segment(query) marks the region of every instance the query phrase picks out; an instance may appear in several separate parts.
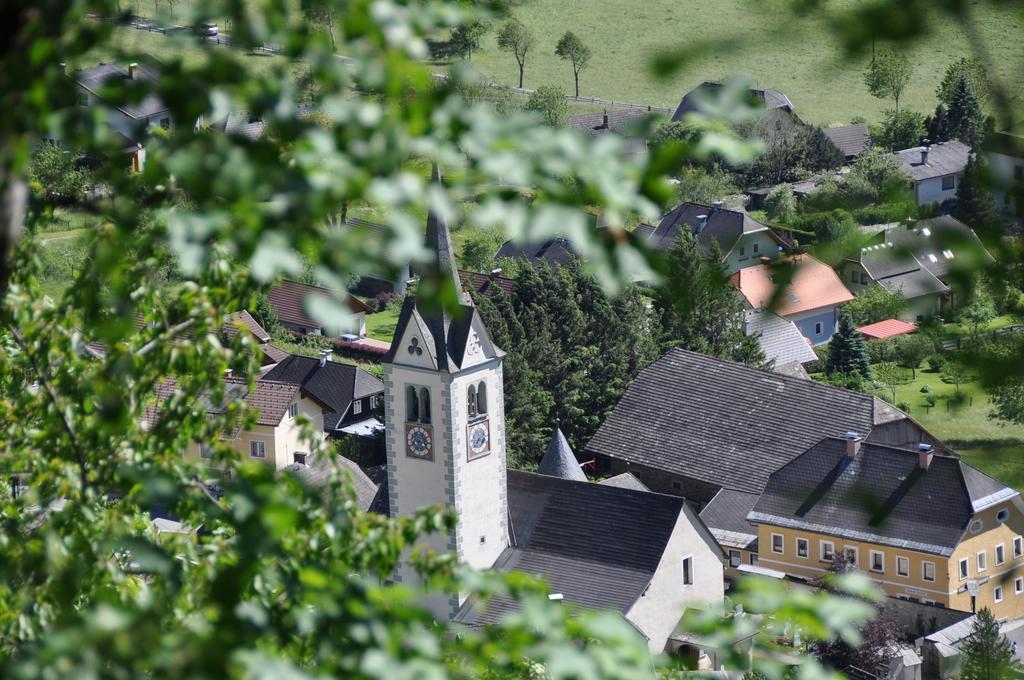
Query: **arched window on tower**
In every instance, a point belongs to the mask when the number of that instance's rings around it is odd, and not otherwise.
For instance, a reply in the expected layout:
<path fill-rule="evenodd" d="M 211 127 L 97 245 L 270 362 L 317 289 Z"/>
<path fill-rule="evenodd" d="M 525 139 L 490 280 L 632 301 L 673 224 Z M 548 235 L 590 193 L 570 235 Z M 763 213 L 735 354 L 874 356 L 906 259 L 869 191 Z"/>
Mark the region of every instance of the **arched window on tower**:
<path fill-rule="evenodd" d="M 414 422 L 418 420 L 419 409 L 418 406 L 418 393 L 416 387 L 409 385 L 406 390 L 407 421 Z"/>
<path fill-rule="evenodd" d="M 475 385 L 469 385 L 467 392 L 467 397 L 468 415 L 471 419 L 477 415 L 477 393 Z"/>
<path fill-rule="evenodd" d="M 430 423 L 431 421 L 430 396 L 429 389 L 425 387 L 421 387 L 419 391 L 419 421 L 423 423 Z"/>
<path fill-rule="evenodd" d="M 478 385 L 476 392 L 476 410 L 479 415 L 485 415 L 488 411 L 486 383 L 482 380 Z"/>

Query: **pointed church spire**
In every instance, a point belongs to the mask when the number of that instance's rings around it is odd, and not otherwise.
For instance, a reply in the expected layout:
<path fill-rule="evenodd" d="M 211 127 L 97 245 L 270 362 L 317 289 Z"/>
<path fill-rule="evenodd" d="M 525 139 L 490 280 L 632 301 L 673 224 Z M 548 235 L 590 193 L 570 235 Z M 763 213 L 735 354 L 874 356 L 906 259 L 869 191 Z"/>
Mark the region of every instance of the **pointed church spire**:
<path fill-rule="evenodd" d="M 436 261 L 431 264 L 436 270 L 439 280 L 449 276 L 456 290 L 460 304 L 470 304 L 470 301 L 462 286 L 454 254 L 449 228 L 445 220 L 430 208 L 428 215 L 426 234 L 426 243 Z M 432 172 L 432 183 L 441 187 L 442 179 L 439 167 L 435 162 Z"/>
<path fill-rule="evenodd" d="M 545 453 L 538 467 L 539 474 L 577 481 L 587 481 L 587 477 L 581 468 L 571 448 L 557 424 Z"/>

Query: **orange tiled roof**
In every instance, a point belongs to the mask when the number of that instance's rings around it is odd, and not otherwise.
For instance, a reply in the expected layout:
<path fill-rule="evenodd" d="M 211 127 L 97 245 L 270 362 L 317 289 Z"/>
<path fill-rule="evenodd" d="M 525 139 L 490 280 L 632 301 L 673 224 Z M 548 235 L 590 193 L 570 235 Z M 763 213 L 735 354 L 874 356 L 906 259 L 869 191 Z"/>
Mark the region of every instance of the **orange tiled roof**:
<path fill-rule="evenodd" d="M 807 254 L 791 256 L 773 264 L 764 264 L 738 270 L 729 279 L 743 295 L 751 306 L 757 310 L 772 304 L 776 286 L 774 280 L 777 269 L 789 263 L 794 267 L 791 279 L 782 294 L 776 301 L 775 312 L 781 316 L 787 316 L 844 303 L 854 298 L 833 269 L 827 265 Z"/>

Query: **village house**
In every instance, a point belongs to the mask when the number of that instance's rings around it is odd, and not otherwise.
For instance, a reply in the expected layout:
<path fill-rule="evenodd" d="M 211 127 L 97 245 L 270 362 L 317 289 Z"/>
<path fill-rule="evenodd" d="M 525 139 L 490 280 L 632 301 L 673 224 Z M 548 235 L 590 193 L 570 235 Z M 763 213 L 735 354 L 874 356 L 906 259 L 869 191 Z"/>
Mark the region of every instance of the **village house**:
<path fill-rule="evenodd" d="M 931 443 L 943 454 L 949 450 L 908 415 L 875 397 L 800 378 L 766 371 L 674 348 L 641 372 L 584 448 L 584 457 L 595 459 L 598 474 L 615 475 L 628 472 L 653 491 L 682 496 L 701 512 L 702 519 L 723 546 L 731 563 L 758 566 L 757 530 L 746 519 L 772 473 L 824 438 L 854 431 L 864 433 L 869 442 L 902 447 L 916 447 L 919 442 Z"/>
<path fill-rule="evenodd" d="M 765 358 L 774 363 L 775 369 L 794 364 L 800 365 L 819 360 L 808 341 L 793 322 L 780 316 L 769 309 L 747 309 L 744 315 L 744 334 L 756 338 Z"/>
<path fill-rule="evenodd" d="M 672 121 L 683 121 L 689 113 L 702 111 L 708 101 L 713 99 L 725 86 L 719 82 L 705 81 L 684 95 L 672 116 Z M 748 99 L 754 104 L 763 107 L 767 112 L 776 109 L 795 116 L 795 109 L 791 101 L 784 93 L 774 89 L 762 89 L 750 88 L 748 92 Z"/>
<path fill-rule="evenodd" d="M 87 108 L 101 108 L 106 116 L 106 122 L 112 128 L 133 171 L 139 172 L 145 164 L 145 138 L 150 127 L 155 125 L 168 131 L 173 126 L 173 119 L 169 108 L 156 93 L 148 93 L 140 102 L 130 102 L 123 97 L 104 92 L 105 88 L 141 86 L 155 86 L 159 79 L 159 72 L 149 64 L 133 62 L 125 64 L 102 62 L 94 66 L 74 71 L 70 76 L 76 87 L 76 99 L 79 106 Z"/>
<path fill-rule="evenodd" d="M 987 168 L 992 184 L 991 188 L 995 199 L 996 208 L 1005 216 L 1018 219 L 1024 217 L 1024 136 L 1006 131 L 990 134 L 986 139 L 982 149 L 987 160 Z"/>
<path fill-rule="evenodd" d="M 894 156 L 910 179 L 915 200 L 920 205 L 936 203 L 941 205 L 956 199 L 957 191 L 971 152 L 969 147 L 957 140 L 953 140 L 894 152 Z"/>
<path fill-rule="evenodd" d="M 793 322 L 805 338 L 815 345 L 828 342 L 837 328 L 840 306 L 854 297 L 844 285 L 834 270 L 808 254 L 801 254 L 780 260 L 777 264 L 761 264 L 736 270 L 729 280 L 742 295 L 748 308 L 757 310 L 768 308 L 783 318 Z M 788 279 L 781 291 L 777 293 L 776 278 Z"/>
<path fill-rule="evenodd" d="M 329 289 L 320 286 L 284 279 L 275 284 L 267 294 L 268 300 L 283 328 L 300 335 L 313 335 L 329 337 L 339 337 L 343 335 L 351 335 L 362 337 L 366 335 L 365 315 L 370 309 L 355 296 L 345 295 L 350 315 L 349 326 L 336 336 L 326 332 L 321 322 L 315 319 L 311 310 L 317 303 L 318 298 L 325 301 L 332 301 L 338 296 Z"/>
<path fill-rule="evenodd" d="M 652 651 L 662 652 L 685 609 L 722 601 L 722 568 L 717 545 L 697 517 L 677 498 L 624 488 L 506 469 L 502 365 L 504 352 L 495 346 L 469 297 L 462 292 L 457 310 L 421 309 L 414 296 L 405 299 L 391 350 L 384 360 L 388 503 L 391 516 L 408 516 L 427 505 L 441 504 L 458 514 L 455 530 L 423 537 L 422 547 L 455 554 L 460 561 L 476 569 L 518 570 L 544 577 L 551 586 L 550 598 L 574 607 L 617 610 L 645 636 Z M 424 603 L 438 617 L 476 626 L 494 624 L 512 604 L 499 598 L 484 606 L 460 592 L 430 596 Z M 427 223 L 427 242 L 435 257 L 433 274 L 458 280 L 448 226 L 432 212 Z M 405 558 L 393 578 L 403 584 L 414 585 L 419 577 Z M 603 520 L 594 523 L 594 507 L 602 508 Z"/>
<path fill-rule="evenodd" d="M 813 580 L 831 569 L 839 556 L 872 578 L 888 596 L 968 612 L 988 607 L 999 620 L 1024 616 L 1024 510 L 1019 493 L 952 456 L 937 454 L 931 445 L 922 443 L 912 450 L 865 442 L 853 431 L 842 437 L 825 438 L 773 472 L 747 518 L 757 529 L 760 557 L 759 564 L 803 580 Z"/>
<path fill-rule="evenodd" d="M 894 243 L 886 242 L 861 248 L 857 255 L 846 260 L 839 268 L 841 278 L 855 295 L 862 294 L 875 284 L 881 286 L 890 292 L 900 294 L 906 301 L 906 307 L 900 315 L 903 320 L 921 322 L 939 315 L 950 294 L 950 289 L 941 281 L 910 252 L 902 248 L 897 249 Z"/>
<path fill-rule="evenodd" d="M 702 252 L 706 254 L 712 253 L 712 244 L 716 242 L 727 273 L 732 273 L 742 268 L 755 266 L 762 263 L 765 258 L 775 258 L 781 252 L 787 249 L 787 245 L 772 229 L 749 216 L 746 212 L 724 208 L 723 202 L 719 201 L 710 206 L 691 202 L 683 203 L 665 215 L 653 230 L 638 231 L 641 236 L 647 234 L 646 242 L 653 249 L 667 251 L 672 248 L 684 228 L 695 235 Z"/>
<path fill-rule="evenodd" d="M 846 125 L 821 128 L 825 135 L 840 151 L 844 155 L 846 162 L 851 162 L 868 152 L 871 148 L 870 136 L 865 123 L 855 123 Z"/>
<path fill-rule="evenodd" d="M 626 155 L 635 156 L 644 154 L 648 148 L 645 133 L 650 123 L 648 121 L 653 115 L 650 109 L 632 108 L 606 110 L 602 113 L 594 113 L 582 114 L 570 117 L 567 123 L 569 127 L 590 136 L 615 135 L 622 140 Z"/>

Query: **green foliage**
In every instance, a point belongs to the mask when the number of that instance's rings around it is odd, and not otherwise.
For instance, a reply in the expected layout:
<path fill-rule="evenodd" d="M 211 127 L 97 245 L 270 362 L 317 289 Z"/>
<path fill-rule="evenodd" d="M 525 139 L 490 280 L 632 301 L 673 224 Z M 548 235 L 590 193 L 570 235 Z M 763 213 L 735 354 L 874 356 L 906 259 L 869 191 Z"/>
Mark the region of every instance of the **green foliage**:
<path fill-rule="evenodd" d="M 900 314 L 907 308 L 907 301 L 899 291 L 890 291 L 880 285 L 872 284 L 862 291 L 851 301 L 844 305 L 844 312 L 849 315 L 852 323 L 857 327 L 879 322 L 888 319 L 899 318 Z"/>
<path fill-rule="evenodd" d="M 896 400 L 896 390 L 898 386 L 908 383 L 912 379 L 908 375 L 905 369 L 892 362 L 883 362 L 871 365 L 872 376 L 874 380 L 889 390 L 891 398 L 887 400 L 895 404 Z"/>
<path fill-rule="evenodd" d="M 591 51 L 578 36 L 568 30 L 559 40 L 554 53 L 562 59 L 571 62 L 575 86 L 575 96 L 579 98 L 579 76 L 582 70 L 588 66 L 591 56 Z"/>
<path fill-rule="evenodd" d="M 899 106 L 902 95 L 911 78 L 913 70 L 909 60 L 905 55 L 891 48 L 884 48 L 879 50 L 866 69 L 864 79 L 868 90 L 872 96 L 881 99 L 893 98 L 895 106 L 895 110 L 899 112 Z"/>
<path fill-rule="evenodd" d="M 929 131 L 934 134 L 933 141 L 959 140 L 973 149 L 978 149 L 984 135 L 984 120 L 979 99 L 972 91 L 966 78 L 961 78 L 956 82 L 942 116 L 937 110 L 935 129 Z"/>
<path fill-rule="evenodd" d="M 912 379 L 916 379 L 916 371 L 923 361 L 936 351 L 935 343 L 925 334 L 917 333 L 895 337 L 895 342 L 898 365 L 912 371 Z"/>
<path fill-rule="evenodd" d="M 873 145 L 891 151 L 901 150 L 919 146 L 926 133 L 925 117 L 918 112 L 905 109 L 901 111 L 891 110 L 886 112 L 882 122 L 877 125 L 870 126 L 871 140 Z"/>
<path fill-rule="evenodd" d="M 909 201 L 909 193 L 905 176 L 898 163 L 891 154 L 872 151 L 858 159 L 851 167 L 843 182 L 827 181 L 804 200 L 805 210 L 818 211 L 842 208 L 849 210 L 859 209 L 871 204 L 904 203 Z"/>
<path fill-rule="evenodd" d="M 791 221 L 796 214 L 797 210 L 797 205 L 796 198 L 790 185 L 788 184 L 783 184 L 772 190 L 765 198 L 763 204 L 763 208 L 771 219 L 781 222 L 786 222 Z"/>
<path fill-rule="evenodd" d="M 992 183 L 987 171 L 987 164 L 984 158 L 972 155 L 969 159 L 963 175 L 957 188 L 957 200 L 952 214 L 982 235 L 991 236 L 1001 236 L 1003 231 L 1003 222 L 995 207 L 995 199 L 991 190 Z"/>
<path fill-rule="evenodd" d="M 513 54 L 519 68 L 519 76 L 518 87 L 523 88 L 524 71 L 527 56 L 535 41 L 532 33 L 519 20 L 512 18 L 503 25 L 497 35 L 497 44 L 500 49 Z"/>
<path fill-rule="evenodd" d="M 668 255 L 666 281 L 657 291 L 655 305 L 661 316 L 664 348 L 676 347 L 758 366 L 764 365 L 766 360 L 756 338 L 744 335 L 744 308 L 740 298 L 728 283 L 722 264 L 722 257 L 716 242 L 708 253 L 702 252 L 696 238 L 690 230 L 683 229 Z"/>
<path fill-rule="evenodd" d="M 476 20 L 471 22 L 459 25 L 452 32 L 449 43 L 449 48 L 452 54 L 466 57 L 471 59 L 474 51 L 480 49 L 482 39 L 491 28 L 490 23 L 480 20 Z"/>
<path fill-rule="evenodd" d="M 31 178 L 42 193 L 42 198 L 53 204 L 62 204 L 75 203 L 82 200 L 89 177 L 87 172 L 75 167 L 74 155 L 53 144 L 40 144 L 33 153 L 31 161 Z"/>
<path fill-rule="evenodd" d="M 281 332 L 282 328 L 278 317 L 265 292 L 261 291 L 255 297 L 253 308 L 250 313 L 257 322 L 272 336 L 276 336 Z"/>
<path fill-rule="evenodd" d="M 976 338 L 982 329 L 993 319 L 997 316 L 997 312 L 994 301 L 990 293 L 979 286 L 973 293 L 967 303 L 956 311 L 957 322 L 962 324 L 968 331 L 971 336 Z"/>
<path fill-rule="evenodd" d="M 955 385 L 956 394 L 960 394 L 961 385 L 974 379 L 974 377 L 967 364 L 959 357 L 954 357 L 947 360 L 941 370 L 941 378 L 944 382 Z"/>
<path fill-rule="evenodd" d="M 555 417 L 573 448 L 579 448 L 587 442 L 638 372 L 657 357 L 658 324 L 640 290 L 630 285 L 617 297 L 608 297 L 593 279 L 574 264 L 556 268 L 521 266 L 516 276 L 516 288 L 511 294 L 500 291 L 477 299 L 478 308 L 494 342 L 507 352 L 504 364 L 504 394 L 507 424 L 506 435 L 510 466 L 534 469 L 546 448 Z"/>
<path fill-rule="evenodd" d="M 728 173 L 718 168 L 707 170 L 702 167 L 683 166 L 679 177 L 678 192 L 677 197 L 679 202 L 694 202 L 709 205 L 728 196 L 738 194 L 739 190 Z"/>
<path fill-rule="evenodd" d="M 525 106 L 524 110 L 537 114 L 545 124 L 551 127 L 561 127 L 565 125 L 568 118 L 569 109 L 564 91 L 556 86 L 544 85 L 537 88 L 529 97 Z"/>
<path fill-rule="evenodd" d="M 459 256 L 460 267 L 470 271 L 487 273 L 495 269 L 494 256 L 504 241 L 502 232 L 495 230 L 484 229 L 473 231 L 464 241 Z"/>
<path fill-rule="evenodd" d="M 983 607 L 976 615 L 972 634 L 966 639 L 961 648 L 961 664 L 960 677 L 964 680 L 1002 680 L 1016 677 L 1010 643 L 1000 632 L 998 622 L 987 607 Z"/>
<path fill-rule="evenodd" d="M 782 118 L 763 119 L 752 126 L 741 125 L 738 129 L 742 135 L 761 140 L 766 148 L 743 173 L 746 184 L 758 186 L 773 185 L 778 183 L 799 180 L 818 171 L 836 169 L 845 163 L 845 157 L 835 144 L 825 135 L 821 128 L 804 124 L 794 119 Z"/>
<path fill-rule="evenodd" d="M 829 350 L 825 365 L 825 373 L 830 377 L 837 373 L 843 376 L 855 376 L 861 379 L 870 379 L 872 375 L 869 360 L 862 336 L 856 330 L 848 314 L 844 311 L 840 316 L 838 330 L 833 335 L 829 343 Z"/>
<path fill-rule="evenodd" d="M 971 91 L 981 104 L 985 104 L 991 96 L 992 84 L 984 64 L 979 59 L 964 57 L 948 66 L 942 81 L 936 91 L 936 97 L 949 108 L 956 97 L 954 93 L 961 81 L 965 81 Z"/>

